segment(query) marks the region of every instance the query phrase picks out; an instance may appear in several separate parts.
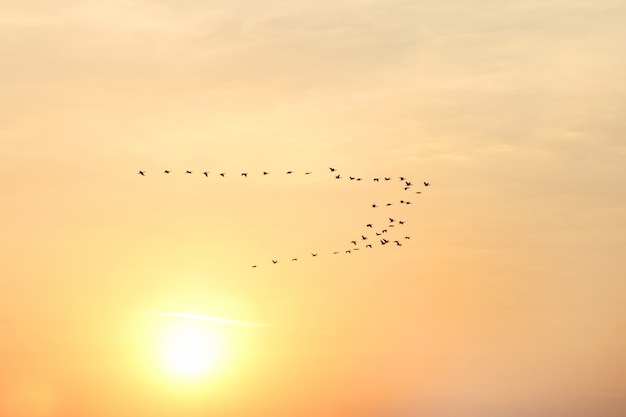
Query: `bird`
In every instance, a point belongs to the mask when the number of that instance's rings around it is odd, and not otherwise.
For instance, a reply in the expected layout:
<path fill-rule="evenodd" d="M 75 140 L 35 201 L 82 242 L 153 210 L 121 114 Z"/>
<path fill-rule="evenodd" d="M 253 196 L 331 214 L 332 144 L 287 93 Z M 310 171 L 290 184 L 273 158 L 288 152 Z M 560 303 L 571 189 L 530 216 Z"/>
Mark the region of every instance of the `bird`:
<path fill-rule="evenodd" d="M 372 248 L 372 245 L 371 244 L 367 244 L 366 247 L 367 248 Z"/>
<path fill-rule="evenodd" d="M 393 204 L 391 203 L 387 203 L 386 206 L 390 206 Z"/>
<path fill-rule="evenodd" d="M 406 186 L 408 187 L 412 186 L 412 183 L 408 181 L 405 181 Z"/>
<path fill-rule="evenodd" d="M 168 174 L 172 171 L 166 170 L 164 170 L 165 175 L 166 174 Z"/>
<path fill-rule="evenodd" d="M 409 205 L 412 204 L 410 201 L 406 201 L 405 204 Z"/>
<path fill-rule="evenodd" d="M 384 180 L 387 181 L 391 180 L 391 177 L 384 177 Z"/>
<path fill-rule="evenodd" d="M 429 182 L 424 182 L 424 186 L 429 186 L 430 185 Z"/>
<path fill-rule="evenodd" d="M 372 224 L 367 224 L 366 227 L 372 228 Z"/>
<path fill-rule="evenodd" d="M 339 174 L 335 176 L 335 179 L 340 179 L 341 178 L 340 174 Z"/>
<path fill-rule="evenodd" d="M 400 242 L 398 240 L 394 240 L 394 242 L 395 242 L 397 246 L 402 246 Z"/>
<path fill-rule="evenodd" d="M 389 218 L 389 221 L 393 223 L 395 220 L 393 218 Z"/>
<path fill-rule="evenodd" d="M 225 173 L 220 173 L 219 175 L 223 177 L 225 177 Z"/>
<path fill-rule="evenodd" d="M 355 245 L 357 244 L 357 242 L 353 240 L 353 241 L 350 242 Z"/>
<path fill-rule="evenodd" d="M 404 187 L 404 189 L 405 191 L 411 188 L 408 186 Z"/>
<path fill-rule="evenodd" d="M 404 202 L 404 200 L 400 200 L 400 203 L 403 204 Z"/>
<path fill-rule="evenodd" d="M 206 171 L 202 173 L 206 176 L 204 177 L 208 177 L 208 173 L 210 173 Z"/>
<path fill-rule="evenodd" d="M 419 191 L 416 191 L 416 194 L 420 194 L 423 192 Z"/>
<path fill-rule="evenodd" d="M 245 173 L 245 172 L 240 175 L 246 177 L 247 177 L 248 173 Z"/>
<path fill-rule="evenodd" d="M 312 173 L 310 172 L 305 172 L 305 175 L 309 175 Z"/>
<path fill-rule="evenodd" d="M 406 222 L 403 221 L 401 219 L 398 223 L 402 225 Z"/>
<path fill-rule="evenodd" d="M 363 179 L 361 178 L 356 178 L 356 181 L 360 181 Z"/>
<path fill-rule="evenodd" d="M 258 266 L 256 265 L 252 265 L 252 268 L 256 268 Z"/>
<path fill-rule="evenodd" d="M 405 177 L 401 177 L 403 176 L 399 177 L 400 181 L 405 181 Z"/>
<path fill-rule="evenodd" d="M 335 254 L 335 255 L 339 253 L 338 251 L 334 251 L 333 254 Z"/>
<path fill-rule="evenodd" d="M 145 176 L 145 171 L 141 171 L 141 170 L 137 173 L 140 175 Z"/>
<path fill-rule="evenodd" d="M 372 204 L 372 207 L 375 208 L 378 206 L 376 204 Z"/>
<path fill-rule="evenodd" d="M 273 264 L 275 264 L 279 261 L 278 260 L 274 260 L 272 259 Z"/>
<path fill-rule="evenodd" d="M 349 178 L 350 180 L 354 180 L 356 178 L 351 176 Z"/>
<path fill-rule="evenodd" d="M 374 178 L 373 181 L 375 182 L 379 182 L 379 178 Z"/>
<path fill-rule="evenodd" d="M 265 171 L 264 170 L 263 175 L 267 175 L 270 173 Z"/>
<path fill-rule="evenodd" d="M 350 250 L 346 250 L 345 254 L 346 253 L 349 254 L 352 252 Z"/>
<path fill-rule="evenodd" d="M 362 240 L 367 240 L 367 237 L 363 235 L 361 235 Z"/>
<path fill-rule="evenodd" d="M 293 171 L 287 171 L 286 174 L 292 174 Z"/>
<path fill-rule="evenodd" d="M 186 169 L 186 174 L 192 174 L 193 171 L 187 170 Z"/>
<path fill-rule="evenodd" d="M 291 261 L 296 261 L 299 259 L 297 258 L 292 258 Z"/>
<path fill-rule="evenodd" d="M 385 239 L 381 239 L 380 241 L 381 245 L 385 245 L 388 241 Z"/>
<path fill-rule="evenodd" d="M 377 232 L 376 231 L 376 236 L 381 236 L 381 233 Z"/>
<path fill-rule="evenodd" d="M 404 239 L 409 240 L 410 238 L 410 236 L 405 236 Z"/>
<path fill-rule="evenodd" d="M 383 233 L 387 233 L 387 229 L 383 229 L 382 232 Z"/>
<path fill-rule="evenodd" d="M 330 168 L 330 172 L 334 172 L 335 170 L 335 168 L 330 167 L 329 170 Z"/>
<path fill-rule="evenodd" d="M 317 253 L 312 253 L 310 254 L 314 257 L 317 256 Z"/>

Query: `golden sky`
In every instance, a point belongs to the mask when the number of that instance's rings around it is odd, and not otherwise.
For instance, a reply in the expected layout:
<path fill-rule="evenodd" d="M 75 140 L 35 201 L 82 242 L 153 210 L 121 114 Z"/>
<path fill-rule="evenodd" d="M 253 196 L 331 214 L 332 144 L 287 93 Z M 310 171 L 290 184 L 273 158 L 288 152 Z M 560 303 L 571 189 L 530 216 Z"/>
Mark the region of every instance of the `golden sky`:
<path fill-rule="evenodd" d="M 0 6 L 0 398 L 0 417 L 128 416 L 327 417 L 622 416 L 626 414 L 626 144 L 626 25 L 626 5 L 618 0 L 314 1 L 60 1 L 6 0 Z M 190 325 L 211 333 L 221 351 L 214 368 L 193 380 L 168 373 L 158 354 L 169 332 Z M 387 216 L 396 220 L 390 244 L 382 246 L 374 233 L 388 226 Z M 363 233 L 374 248 L 345 253 Z M 150 314 L 166 312 L 226 319 L 232 322 Z M 415 183 L 405 192 L 400 175 Z"/>

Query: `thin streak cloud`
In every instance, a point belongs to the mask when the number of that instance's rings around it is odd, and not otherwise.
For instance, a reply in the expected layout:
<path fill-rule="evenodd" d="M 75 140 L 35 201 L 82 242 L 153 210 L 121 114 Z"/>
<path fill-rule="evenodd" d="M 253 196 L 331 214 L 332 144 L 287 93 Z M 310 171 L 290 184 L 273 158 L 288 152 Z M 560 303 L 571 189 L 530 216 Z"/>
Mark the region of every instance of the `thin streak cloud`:
<path fill-rule="evenodd" d="M 173 317 L 182 318 L 196 320 L 207 321 L 217 323 L 239 326 L 248 327 L 267 327 L 271 324 L 263 323 L 256 323 L 246 322 L 217 317 L 175 312 L 151 312 L 146 314 L 154 316 Z"/>

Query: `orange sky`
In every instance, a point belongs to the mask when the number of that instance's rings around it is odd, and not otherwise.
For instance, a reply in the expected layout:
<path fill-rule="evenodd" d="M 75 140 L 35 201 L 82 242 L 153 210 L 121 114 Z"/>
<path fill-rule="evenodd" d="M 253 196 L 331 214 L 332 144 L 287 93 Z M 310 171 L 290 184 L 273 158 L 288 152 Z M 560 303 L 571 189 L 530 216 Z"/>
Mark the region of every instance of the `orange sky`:
<path fill-rule="evenodd" d="M 9 1 L 0 6 L 0 185 L 2 229 L 0 236 L 0 416 L 22 417 L 77 416 L 326 416 L 357 417 L 590 416 L 618 417 L 626 414 L 626 260 L 626 149 L 624 145 L 626 8 L 619 1 L 366 1 L 266 2 L 218 1 Z M 271 325 L 258 328 L 201 322 L 219 336 L 224 353 L 218 369 L 198 380 L 183 382 L 165 373 L 155 357 L 158 329 L 187 319 L 153 316 L 149 312 L 182 312 Z M 380 245 L 374 233 L 387 225 L 387 216 L 407 223 L 390 230 L 403 246 Z M 363 233 L 375 247 L 346 254 Z M 406 192 L 397 177 L 404 176 L 418 184 Z M 336 167 L 343 177 L 336 181 L 327 168 Z M 394 181 L 375 183 L 373 177 L 392 176 Z"/>

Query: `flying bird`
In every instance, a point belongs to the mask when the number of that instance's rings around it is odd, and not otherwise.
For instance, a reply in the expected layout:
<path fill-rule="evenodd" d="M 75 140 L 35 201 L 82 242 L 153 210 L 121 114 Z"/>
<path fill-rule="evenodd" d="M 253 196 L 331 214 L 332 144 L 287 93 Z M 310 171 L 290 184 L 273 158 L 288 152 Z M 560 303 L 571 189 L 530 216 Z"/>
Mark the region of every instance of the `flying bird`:
<path fill-rule="evenodd" d="M 208 173 L 210 173 L 206 171 L 202 173 L 206 176 L 204 177 L 208 177 Z"/>
<path fill-rule="evenodd" d="M 405 181 L 406 186 L 408 187 L 412 186 L 412 183 L 408 181 Z"/>
<path fill-rule="evenodd" d="M 297 259 L 299 258 L 293 258 L 290 260 L 295 261 L 299 260 Z"/>
<path fill-rule="evenodd" d="M 378 206 L 376 204 L 372 204 L 372 207 L 375 208 Z"/>
<path fill-rule="evenodd" d="M 403 221 L 401 219 L 398 223 L 402 225 L 406 222 Z"/>
<path fill-rule="evenodd" d="M 314 257 L 317 256 L 317 253 L 312 253 L 310 254 Z"/>
<path fill-rule="evenodd" d="M 405 236 L 404 239 L 409 240 L 410 238 L 410 236 Z"/>
<path fill-rule="evenodd" d="M 366 227 L 372 228 L 372 224 L 367 224 Z"/>
<path fill-rule="evenodd" d="M 273 264 L 275 264 L 279 261 L 278 260 L 274 260 L 272 259 Z"/>
<path fill-rule="evenodd" d="M 400 242 L 398 240 L 394 240 L 394 242 L 395 242 L 397 246 L 402 246 Z"/>
<path fill-rule="evenodd" d="M 391 177 L 384 177 L 384 180 L 387 181 L 391 180 Z"/>
<path fill-rule="evenodd" d="M 357 244 L 357 242 L 353 240 L 353 241 L 350 242 L 355 245 Z"/>
<path fill-rule="evenodd" d="M 140 175 L 145 176 L 145 171 L 141 171 L 141 170 L 137 173 Z"/>
<path fill-rule="evenodd" d="M 389 218 L 390 223 L 391 222 L 392 222 L 396 221 L 392 218 Z"/>
<path fill-rule="evenodd" d="M 429 182 L 424 182 L 424 186 L 429 186 L 430 185 Z"/>
<path fill-rule="evenodd" d="M 311 172 L 305 172 L 305 175 L 307 175 L 311 174 Z"/>
<path fill-rule="evenodd" d="M 379 178 L 374 178 L 373 181 L 375 182 L 379 182 Z"/>
<path fill-rule="evenodd" d="M 192 174 L 193 171 L 187 170 L 186 169 L 186 174 Z"/>
<path fill-rule="evenodd" d="M 367 240 L 367 237 L 363 235 L 361 235 L 362 240 Z"/>
<path fill-rule="evenodd" d="M 256 265 L 252 265 L 252 268 L 256 268 L 258 266 Z"/>
<path fill-rule="evenodd" d="M 399 177 L 400 181 L 405 181 L 405 177 L 401 177 L 403 176 Z"/>
<path fill-rule="evenodd" d="M 354 180 L 356 178 L 351 176 L 349 178 L 350 180 Z"/>
<path fill-rule="evenodd" d="M 393 204 L 391 203 L 387 203 L 386 206 L 390 206 Z"/>
<path fill-rule="evenodd" d="M 225 173 L 220 173 L 219 175 L 223 177 L 225 177 Z"/>
<path fill-rule="evenodd" d="M 247 177 L 248 173 L 244 173 L 246 172 L 242 173 L 241 172 L 241 176 Z"/>
<path fill-rule="evenodd" d="M 167 170 L 164 170 L 164 173 L 168 174 L 172 171 Z"/>
<path fill-rule="evenodd" d="M 336 179 L 340 179 L 340 177 L 341 179 L 340 174 L 339 174 L 335 176 Z"/>
<path fill-rule="evenodd" d="M 292 174 L 293 171 L 287 171 L 286 174 Z"/>
<path fill-rule="evenodd" d="M 367 244 L 366 247 L 367 248 L 372 248 L 372 245 L 371 244 Z"/>
<path fill-rule="evenodd" d="M 267 175 L 270 173 L 265 171 L 264 170 L 263 175 Z"/>

